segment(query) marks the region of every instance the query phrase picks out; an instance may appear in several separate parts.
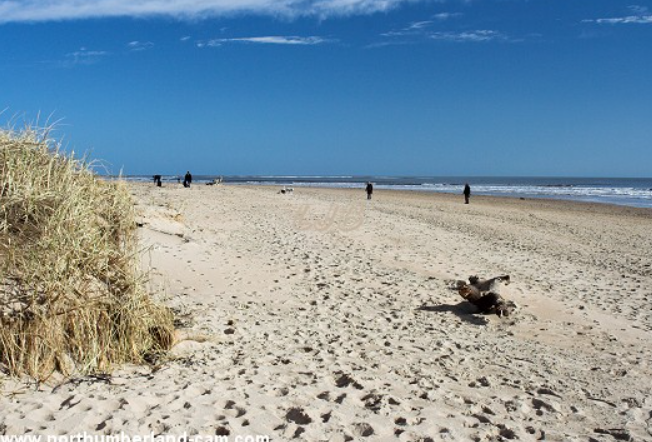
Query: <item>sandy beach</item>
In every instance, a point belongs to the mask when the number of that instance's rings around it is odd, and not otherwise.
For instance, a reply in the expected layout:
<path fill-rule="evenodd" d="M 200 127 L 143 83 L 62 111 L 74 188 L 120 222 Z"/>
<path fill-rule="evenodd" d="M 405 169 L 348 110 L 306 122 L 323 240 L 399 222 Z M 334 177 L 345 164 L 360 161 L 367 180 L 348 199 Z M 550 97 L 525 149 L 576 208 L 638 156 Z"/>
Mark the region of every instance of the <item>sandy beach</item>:
<path fill-rule="evenodd" d="M 376 191 L 368 202 L 363 190 L 295 189 L 293 194 L 279 194 L 277 187 L 216 186 L 194 185 L 190 188 L 133 184 L 143 249 L 142 265 L 151 271 L 151 291 L 177 313 L 178 341 L 169 359 L 155 366 L 119 366 L 112 374 L 36 384 L 1 377 L 0 434 L 70 435 L 74 434 L 183 435 L 247 437 L 267 436 L 268 440 L 345 441 L 410 441 L 447 440 L 652 441 L 652 210 L 545 200 L 475 197 L 465 206 L 461 195 Z M 479 314 L 449 286 L 452 281 L 475 275 L 490 277 L 509 273 L 512 282 L 500 292 L 517 306 L 510 318 Z"/>

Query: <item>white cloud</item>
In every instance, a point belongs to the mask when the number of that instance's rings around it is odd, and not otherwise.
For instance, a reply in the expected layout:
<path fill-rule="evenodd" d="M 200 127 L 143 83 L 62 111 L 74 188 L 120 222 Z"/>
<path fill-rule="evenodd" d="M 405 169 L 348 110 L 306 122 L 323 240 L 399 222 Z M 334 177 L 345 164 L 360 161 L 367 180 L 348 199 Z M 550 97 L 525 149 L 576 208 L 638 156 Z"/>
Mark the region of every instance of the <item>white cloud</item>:
<path fill-rule="evenodd" d="M 391 40 L 393 41 L 388 41 L 372 43 L 368 45 L 365 46 L 366 49 L 371 49 L 382 48 L 390 46 L 400 46 L 414 44 L 414 42 L 405 41 L 399 40 Z"/>
<path fill-rule="evenodd" d="M 594 20 L 595 23 L 602 24 L 652 24 L 652 15 L 648 15 L 646 16 L 632 16 L 613 18 L 607 18 Z"/>
<path fill-rule="evenodd" d="M 451 13 L 445 12 L 443 13 L 439 13 L 433 16 L 434 19 L 442 21 L 448 20 L 452 18 L 460 17 L 463 14 L 459 13 Z"/>
<path fill-rule="evenodd" d="M 127 44 L 127 45 L 131 51 L 142 51 L 150 48 L 154 46 L 154 43 L 148 41 L 144 42 L 138 41 L 132 41 Z"/>
<path fill-rule="evenodd" d="M 382 34 L 382 36 L 389 37 L 401 37 L 413 35 L 418 35 L 423 34 L 425 30 L 433 24 L 433 21 L 428 20 L 424 21 L 413 22 L 406 27 L 402 29 L 390 31 Z"/>
<path fill-rule="evenodd" d="M 421 30 L 431 25 L 432 21 L 427 20 L 429 21 L 423 21 L 415 22 L 409 25 L 406 29 L 407 30 Z"/>
<path fill-rule="evenodd" d="M 103 58 L 109 54 L 105 51 L 99 51 L 89 50 L 83 47 L 76 51 L 66 54 L 66 59 L 63 63 L 64 66 L 87 65 L 94 64 L 98 62 Z"/>
<path fill-rule="evenodd" d="M 332 42 L 334 41 L 320 37 L 312 36 L 307 37 L 289 36 L 262 36 L 260 37 L 250 37 L 236 38 L 216 39 L 197 42 L 197 47 L 217 47 L 229 43 L 242 43 L 265 44 L 288 45 L 314 45 Z"/>
<path fill-rule="evenodd" d="M 639 15 L 645 15 L 649 13 L 649 11 L 648 7 L 637 5 L 633 5 L 629 6 L 629 8 L 634 14 Z"/>
<path fill-rule="evenodd" d="M 620 17 L 582 20 L 585 23 L 610 24 L 652 24 L 652 14 L 649 13 L 649 9 L 646 6 L 632 5 L 627 8 L 635 15 L 631 15 Z"/>
<path fill-rule="evenodd" d="M 196 18 L 243 13 L 251 13 L 267 15 L 302 16 L 316 16 L 325 17 L 346 15 L 367 14 L 391 10 L 403 4 L 428 0 L 0 0 L 0 23 L 17 22 L 32 22 L 114 17 L 134 17 L 171 16 L 181 18 Z"/>
<path fill-rule="evenodd" d="M 475 31 L 453 32 L 440 32 L 429 34 L 431 39 L 455 42 L 477 42 L 500 41 L 508 41 L 508 38 L 503 34 L 497 31 L 489 30 L 473 30 Z"/>
<path fill-rule="evenodd" d="M 218 47 L 222 45 L 222 43 L 217 40 L 210 40 L 206 41 L 200 41 L 196 42 L 196 46 L 199 48 L 210 47 Z"/>
<path fill-rule="evenodd" d="M 449 13 L 445 12 L 434 15 L 431 19 L 427 20 L 413 22 L 404 28 L 383 33 L 382 36 L 389 37 L 400 37 L 422 35 L 426 35 L 428 28 L 430 28 L 437 22 L 448 20 L 455 17 L 463 15 L 459 13 Z"/>

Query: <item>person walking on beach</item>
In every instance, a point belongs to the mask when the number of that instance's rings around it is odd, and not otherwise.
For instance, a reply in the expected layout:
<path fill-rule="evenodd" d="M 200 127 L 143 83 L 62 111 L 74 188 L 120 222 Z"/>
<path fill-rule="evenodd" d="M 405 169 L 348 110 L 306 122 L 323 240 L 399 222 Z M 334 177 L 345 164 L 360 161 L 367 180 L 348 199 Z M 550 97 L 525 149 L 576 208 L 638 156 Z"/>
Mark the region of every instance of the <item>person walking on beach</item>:
<path fill-rule="evenodd" d="M 469 204 L 469 200 L 471 192 L 471 191 L 470 187 L 468 183 L 465 183 L 465 186 L 463 192 L 465 199 L 465 204 Z"/>
<path fill-rule="evenodd" d="M 184 182 L 183 183 L 184 187 L 190 187 L 190 185 L 192 181 L 192 176 L 190 172 L 188 171 L 187 171 L 184 178 Z"/>
<path fill-rule="evenodd" d="M 373 184 L 370 182 L 368 182 L 366 186 L 367 200 L 371 200 L 373 191 Z"/>

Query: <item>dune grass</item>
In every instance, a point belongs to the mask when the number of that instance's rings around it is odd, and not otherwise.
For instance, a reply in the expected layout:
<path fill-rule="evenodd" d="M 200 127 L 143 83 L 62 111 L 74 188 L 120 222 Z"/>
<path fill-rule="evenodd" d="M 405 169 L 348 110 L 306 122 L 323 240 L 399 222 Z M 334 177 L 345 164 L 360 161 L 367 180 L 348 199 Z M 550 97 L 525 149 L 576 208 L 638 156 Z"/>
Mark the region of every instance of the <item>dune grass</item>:
<path fill-rule="evenodd" d="M 86 162 L 61 153 L 56 143 L 48 139 L 46 131 L 28 129 L 21 131 L 0 129 L 0 367 L 12 375 L 27 375 L 43 380 L 57 370 L 64 374 L 106 372 L 114 365 L 128 362 L 139 363 L 170 348 L 173 335 L 173 318 L 170 310 L 153 302 L 146 291 L 144 277 L 140 270 L 135 232 L 134 205 L 124 183 L 101 180 L 94 175 Z"/>

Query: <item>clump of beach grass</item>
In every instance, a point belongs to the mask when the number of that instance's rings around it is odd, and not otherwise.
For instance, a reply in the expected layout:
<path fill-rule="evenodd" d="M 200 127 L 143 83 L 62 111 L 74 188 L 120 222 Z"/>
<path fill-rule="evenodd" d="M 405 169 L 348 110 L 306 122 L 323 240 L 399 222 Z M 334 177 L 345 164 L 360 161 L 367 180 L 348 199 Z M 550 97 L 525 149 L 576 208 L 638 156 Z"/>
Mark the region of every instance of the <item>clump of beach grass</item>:
<path fill-rule="evenodd" d="M 57 370 L 63 374 L 108 372 L 116 364 L 145 362 L 171 348 L 174 332 L 171 310 L 154 302 L 146 291 L 144 276 L 140 269 L 133 201 L 124 183 L 99 179 L 86 161 L 62 153 L 57 143 L 48 138 L 48 131 L 27 128 L 22 131 L 0 128 L 0 368 L 12 375 L 28 375 L 43 381 Z"/>

